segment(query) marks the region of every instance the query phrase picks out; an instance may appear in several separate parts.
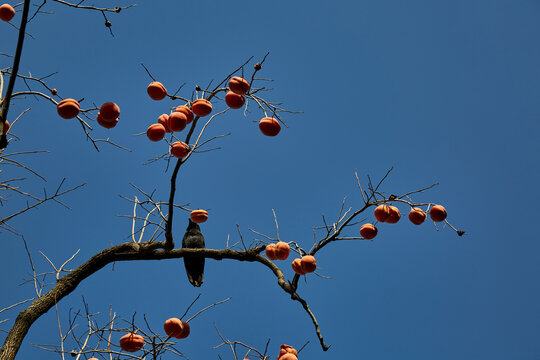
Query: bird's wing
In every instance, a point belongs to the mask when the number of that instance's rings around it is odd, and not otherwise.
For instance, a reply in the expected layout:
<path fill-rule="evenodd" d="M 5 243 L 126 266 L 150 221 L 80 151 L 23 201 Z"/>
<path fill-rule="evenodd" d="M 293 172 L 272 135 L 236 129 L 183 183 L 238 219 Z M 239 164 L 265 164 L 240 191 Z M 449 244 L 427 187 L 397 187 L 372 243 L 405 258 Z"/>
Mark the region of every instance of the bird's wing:
<path fill-rule="evenodd" d="M 205 261 L 205 257 L 191 256 L 185 256 L 184 259 L 184 263 L 188 279 L 193 286 L 197 287 L 201 286 L 203 282 L 203 278 Z M 182 248 L 205 248 L 205 241 L 203 235 L 199 232 L 194 232 L 188 231 L 184 236 L 182 243 Z"/>

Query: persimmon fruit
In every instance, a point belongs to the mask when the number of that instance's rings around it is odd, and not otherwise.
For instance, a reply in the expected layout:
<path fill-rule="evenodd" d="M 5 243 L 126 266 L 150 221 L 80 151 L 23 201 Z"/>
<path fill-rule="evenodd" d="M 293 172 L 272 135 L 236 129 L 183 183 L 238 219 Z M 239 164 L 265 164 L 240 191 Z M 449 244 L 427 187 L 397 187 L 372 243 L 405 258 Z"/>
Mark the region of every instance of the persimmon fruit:
<path fill-rule="evenodd" d="M 280 124 L 279 123 L 275 118 L 269 117 L 265 117 L 259 121 L 259 127 L 262 133 L 267 136 L 275 136 L 280 132 L 281 128 Z"/>
<path fill-rule="evenodd" d="M 141 349 L 144 345 L 144 338 L 140 335 L 132 333 L 128 333 L 120 338 L 120 346 L 124 351 L 131 352 L 135 352 Z"/>
<path fill-rule="evenodd" d="M 60 116 L 65 119 L 70 119 L 75 118 L 78 114 L 80 110 L 80 106 L 78 102 L 74 99 L 69 98 L 61 101 L 57 104 L 57 111 Z"/>
<path fill-rule="evenodd" d="M 400 216 L 401 216 L 398 208 L 394 206 L 389 206 L 390 210 L 390 216 L 387 218 L 386 223 L 388 223 L 392 224 L 396 223 L 400 220 Z"/>
<path fill-rule="evenodd" d="M 276 256 L 278 260 L 285 260 L 288 258 L 290 251 L 290 247 L 286 242 L 280 241 L 276 243 Z"/>
<path fill-rule="evenodd" d="M 197 210 L 192 210 L 190 216 L 192 221 L 196 223 L 202 223 L 208 220 L 208 212 L 205 210 L 199 209 Z"/>
<path fill-rule="evenodd" d="M 211 102 L 205 99 L 198 99 L 193 102 L 192 107 L 192 112 L 196 115 L 200 117 L 203 117 L 209 115 L 212 111 L 212 106 Z"/>
<path fill-rule="evenodd" d="M 242 108 L 245 102 L 245 97 L 242 95 L 230 91 L 226 94 L 225 99 L 225 101 L 228 107 L 233 109 L 237 109 Z"/>
<path fill-rule="evenodd" d="M 374 213 L 375 218 L 380 222 L 384 222 L 389 218 L 390 214 L 390 207 L 387 205 L 381 204 L 375 208 Z"/>
<path fill-rule="evenodd" d="M 10 128 L 10 125 L 8 120 L 6 120 L 4 124 L 4 134 L 7 134 Z"/>
<path fill-rule="evenodd" d="M 152 141 L 156 142 L 162 140 L 165 136 L 166 130 L 165 132 L 165 127 L 161 124 L 157 123 L 159 124 L 153 124 L 149 126 L 146 133 L 148 138 Z"/>
<path fill-rule="evenodd" d="M 9 22 L 15 15 L 15 10 L 11 5 L 7 4 L 4 4 L 0 6 L 0 19 L 6 22 Z"/>
<path fill-rule="evenodd" d="M 166 320 L 164 324 L 164 330 L 168 336 L 180 339 L 186 338 L 190 333 L 190 329 L 189 325 L 185 322 L 177 318 L 171 318 Z"/>
<path fill-rule="evenodd" d="M 181 320 L 177 318 L 170 318 L 164 322 L 164 330 L 167 335 L 171 337 L 176 337 L 182 334 L 184 329 Z"/>
<path fill-rule="evenodd" d="M 187 116 L 182 112 L 174 112 L 169 115 L 168 122 L 168 126 L 171 131 L 178 132 L 184 130 L 187 124 Z"/>
<path fill-rule="evenodd" d="M 409 219 L 413 224 L 418 225 L 422 224 L 426 219 L 427 215 L 426 214 L 422 209 L 418 208 L 412 208 L 409 213 L 408 216 Z"/>
<path fill-rule="evenodd" d="M 180 159 L 184 157 L 188 154 L 190 150 L 189 146 L 186 143 L 179 141 L 172 143 L 170 150 L 171 154 L 176 157 Z"/>
<path fill-rule="evenodd" d="M 368 240 L 372 239 L 376 237 L 378 231 L 376 227 L 372 224 L 365 224 L 361 226 L 360 230 L 360 234 L 363 238 Z"/>
<path fill-rule="evenodd" d="M 430 210 L 430 216 L 433 221 L 437 222 L 441 222 L 445 220 L 447 216 L 447 213 L 445 208 L 441 205 L 434 205 Z"/>
<path fill-rule="evenodd" d="M 160 100 L 164 99 L 167 95 L 167 91 L 165 87 L 164 87 L 162 83 L 155 81 L 148 85 L 147 90 L 148 95 L 154 100 Z"/>
<path fill-rule="evenodd" d="M 107 103 L 102 104 L 99 111 L 103 120 L 107 122 L 112 122 L 114 121 L 119 117 L 120 113 L 120 109 L 118 105 L 116 103 L 112 102 L 105 102 Z"/>
<path fill-rule="evenodd" d="M 245 79 L 241 77 L 235 76 L 230 79 L 229 84 L 229 89 L 233 92 L 240 95 L 244 95 L 249 91 L 250 87 L 250 86 L 249 82 Z"/>
<path fill-rule="evenodd" d="M 310 273 L 315 271 L 316 269 L 316 258 L 311 255 L 304 255 L 301 260 L 301 264 L 302 270 L 306 273 Z"/>

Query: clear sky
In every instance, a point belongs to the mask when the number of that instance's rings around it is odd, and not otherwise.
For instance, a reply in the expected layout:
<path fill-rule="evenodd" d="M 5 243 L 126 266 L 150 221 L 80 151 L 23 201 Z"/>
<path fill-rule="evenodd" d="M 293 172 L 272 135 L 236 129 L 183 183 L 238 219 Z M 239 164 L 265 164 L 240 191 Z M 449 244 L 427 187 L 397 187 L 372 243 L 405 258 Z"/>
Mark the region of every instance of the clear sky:
<path fill-rule="evenodd" d="M 139 63 L 144 63 L 155 77 L 171 90 L 185 84 L 179 95 L 190 97 L 196 84 L 205 87 L 211 80 L 219 81 L 252 55 L 258 60 L 270 52 L 260 76 L 274 80 L 267 98 L 304 113 L 284 116 L 287 125 L 275 139 L 261 135 L 256 122 L 264 115 L 251 106 L 245 118 L 241 110 L 229 111 L 209 129 L 207 137 L 232 132 L 215 143 L 221 150 L 196 154 L 181 171 L 177 202 L 209 209 L 210 219 L 200 226 L 210 248 L 225 248 L 228 234 L 237 242 L 236 223 L 250 242 L 254 236 L 247 228 L 274 235 L 273 208 L 277 213 L 282 241 L 296 241 L 308 249 L 313 241 L 312 227 L 322 225 L 322 218 L 335 219 L 344 196 L 354 210 L 362 205 L 354 174 L 356 168 L 364 186 L 368 175 L 377 180 L 391 167 L 395 167 L 382 191 L 400 194 L 439 182 L 439 186 L 413 199 L 445 205 L 451 223 L 468 233 L 460 238 L 449 227 L 436 229 L 430 221 L 415 227 L 405 217 L 396 225 L 380 225 L 376 240 L 334 243 L 318 253 L 319 274 L 331 279 L 309 275 L 299 290 L 316 315 L 330 350 L 323 354 L 307 314 L 280 289 L 271 273 L 260 264 L 207 260 L 204 285 L 197 290 L 188 283 L 182 260 L 123 263 L 107 266 L 58 305 L 64 327 L 69 309 L 83 308 L 83 295 L 93 312 L 109 313 L 109 307 L 128 320 L 136 310 L 136 320 L 142 327 L 144 313 L 155 330 L 160 331 L 165 318 L 181 315 L 194 298 L 202 291 L 196 310 L 232 295 L 231 301 L 201 315 L 191 323 L 192 335 L 178 346 L 190 359 L 232 359 L 230 351 L 211 349 L 220 343 L 213 322 L 225 337 L 262 349 L 270 337 L 270 356 L 274 359 L 281 343 L 299 346 L 310 340 L 299 359 L 538 359 L 540 355 L 540 275 L 538 223 L 540 132 L 540 1 L 496 0 L 221 1 L 158 1 L 141 1 L 136 7 L 109 16 L 115 36 L 110 37 L 100 13 L 77 10 L 48 1 L 43 9 L 55 14 L 40 14 L 31 22 L 20 73 L 41 76 L 59 72 L 47 81 L 63 97 L 84 98 L 83 107 L 114 100 L 122 108 L 119 126 L 109 131 L 96 125 L 94 133 L 133 150 L 129 153 L 105 144 L 96 153 L 76 122 L 59 118 L 52 103 L 31 97 L 13 102 L 9 119 L 32 107 L 12 129 L 21 140 L 10 144 L 8 151 L 51 150 L 23 160 L 47 179 L 46 183 L 26 173 L 25 190 L 52 193 L 64 177 L 69 187 L 85 182 L 87 186 L 63 199 L 71 211 L 53 203 L 15 219 L 12 223 L 24 235 L 39 273 L 50 269 L 39 250 L 59 265 L 80 249 L 72 265 L 78 265 L 109 245 L 129 241 L 131 221 L 116 215 L 132 214 L 132 205 L 117 195 L 133 198 L 137 193 L 131 182 L 166 202 L 170 172 L 163 161 L 144 166 L 145 161 L 166 151 L 163 143 L 152 143 L 144 136 L 134 136 L 179 102 L 150 100 L 145 91 L 150 79 Z M 19 286 L 32 273 L 21 238 L 2 232 L 0 308 L 33 296 L 32 285 Z M 30 344 L 57 344 L 56 314 L 52 310 L 33 325 L 18 358 L 58 359 L 57 355 L 33 348 Z M 13 53 L 17 31 L 2 21 L 0 52 Z M 174 223 L 177 245 L 186 227 L 188 213 L 179 213 Z M 0 209 L 6 215 L 22 203 L 15 197 Z M 289 260 L 279 263 L 289 279 L 292 275 Z M 2 179 L 14 176 L 16 169 L 3 167 Z M 0 68 L 10 66 L 9 58 L 0 57 Z M 99 5 L 123 5 L 129 2 L 103 2 Z M 361 220 L 374 221 L 371 210 Z M 216 100 L 214 109 L 224 109 L 224 104 Z M 358 235 L 359 224 L 349 234 Z M 26 89 L 20 80 L 16 89 Z M 20 10 L 13 21 L 20 22 Z"/>

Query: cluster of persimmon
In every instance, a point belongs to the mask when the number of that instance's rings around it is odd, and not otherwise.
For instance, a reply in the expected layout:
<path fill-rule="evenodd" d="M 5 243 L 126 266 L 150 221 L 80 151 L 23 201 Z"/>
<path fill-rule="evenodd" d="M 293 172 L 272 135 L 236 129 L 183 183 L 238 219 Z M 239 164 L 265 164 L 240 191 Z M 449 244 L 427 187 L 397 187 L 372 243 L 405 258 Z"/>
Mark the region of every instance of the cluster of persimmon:
<path fill-rule="evenodd" d="M 376 207 L 374 211 L 374 215 L 377 220 L 382 223 L 391 223 L 389 224 L 397 223 L 400 219 L 401 215 L 397 207 L 383 204 Z M 413 207 L 409 212 L 408 217 L 411 222 L 416 225 L 420 225 L 426 220 L 427 216 L 426 212 L 417 207 Z M 446 209 L 441 205 L 436 205 L 430 208 L 430 217 L 435 222 L 441 222 L 445 220 L 447 216 Z M 373 224 L 369 223 L 361 226 L 360 233 L 363 238 L 369 240 L 376 237 L 378 230 Z"/>
<path fill-rule="evenodd" d="M 182 131 L 192 122 L 195 116 L 202 117 L 209 115 L 212 111 L 212 104 L 209 100 L 202 98 L 185 105 L 177 106 L 171 114 L 163 114 L 159 116 L 157 122 L 148 127 L 146 133 L 150 140 L 156 142 L 161 141 L 167 133 Z M 229 91 L 225 97 L 226 105 L 233 109 L 241 108 L 245 102 L 245 95 L 249 92 L 250 84 L 244 79 L 240 77 L 232 77 L 229 82 Z M 120 109 L 116 103 L 106 102 L 101 106 L 96 119 L 98 124 L 108 129 L 115 127 L 119 121 Z M 80 111 L 80 105 L 78 101 L 68 97 L 57 104 L 57 112 L 63 119 L 71 119 L 77 117 Z M 280 132 L 281 128 L 278 120 L 272 117 L 265 117 L 259 121 L 259 128 L 264 135 L 275 136 Z M 167 90 L 160 82 L 154 81 L 147 86 L 147 94 L 154 100 L 163 100 L 167 95 Z M 189 145 L 180 141 L 172 143 L 169 153 L 180 159 L 186 156 L 190 150 Z M 0 6 L 0 17 L 11 20 L 9 8 L 13 9 L 7 4 Z M 51 91 L 56 96 L 56 88 Z"/>
<path fill-rule="evenodd" d="M 315 257 L 311 255 L 305 255 L 301 258 L 298 258 L 294 259 L 291 265 L 294 272 L 299 275 L 304 275 L 308 273 L 314 272 L 316 269 L 317 265 Z"/>
<path fill-rule="evenodd" d="M 151 124 L 147 129 L 147 137 L 152 141 L 160 141 L 165 137 L 166 133 L 175 132 L 179 132 L 185 129 L 188 124 L 192 122 L 195 116 L 202 117 L 210 115 L 213 109 L 212 104 L 208 99 L 200 98 L 190 103 L 176 107 L 171 114 L 163 114 L 158 117 L 157 123 Z M 250 91 L 250 85 L 248 81 L 241 77 L 234 76 L 229 80 L 229 90 L 225 96 L 225 102 L 230 109 L 238 109 L 243 107 L 245 103 L 245 95 Z M 278 134 L 281 128 L 278 121 L 274 118 L 266 117 L 259 121 L 259 127 L 262 133 L 268 136 L 274 136 Z M 164 85 L 160 82 L 154 81 L 148 85 L 147 92 L 150 98 L 157 101 L 164 99 L 167 95 L 167 91 Z M 175 142 L 171 148 L 171 154 L 176 157 L 182 158 L 189 153 L 189 146 L 182 142 Z"/>
<path fill-rule="evenodd" d="M 149 140 L 156 142 L 160 141 L 165 137 L 166 133 L 179 132 L 185 129 L 188 124 L 192 122 L 195 116 L 206 116 L 212 112 L 212 104 L 207 99 L 199 99 L 193 102 L 191 109 L 185 105 L 179 106 L 170 114 L 163 114 L 159 116 L 157 122 L 148 127 L 146 133 Z M 156 100 L 163 100 L 167 95 L 167 91 L 161 82 L 154 81 L 148 85 L 147 92 L 151 99 Z M 181 141 L 177 141 L 170 145 L 170 154 L 180 159 L 188 155 L 190 150 L 189 145 Z"/>
<path fill-rule="evenodd" d="M 106 102 L 101 106 L 96 119 L 99 124 L 104 127 L 109 129 L 115 127 L 118 123 L 120 112 L 120 108 L 116 103 L 112 102 Z"/>
<path fill-rule="evenodd" d="M 279 240 L 276 244 L 272 243 L 267 245 L 265 249 L 266 256 L 271 260 L 285 260 L 288 258 L 290 251 L 290 247 L 287 243 Z M 303 275 L 315 271 L 316 267 L 316 262 L 315 258 L 311 255 L 306 255 L 301 258 L 294 259 L 291 265 L 296 274 Z"/>
<path fill-rule="evenodd" d="M 7 4 L 2 4 L 0 7 L 0 19 L 3 21 L 8 22 L 12 20 L 15 15 L 15 10 L 11 5 L 6 3 Z"/>
<path fill-rule="evenodd" d="M 157 123 L 151 124 L 147 129 L 146 135 L 150 140 L 155 142 L 160 141 L 164 138 L 166 133 L 177 132 L 184 130 L 187 125 L 193 121 L 194 117 L 194 113 L 191 109 L 184 105 L 178 107 L 169 115 L 163 114 L 158 117 Z M 189 145 L 181 141 L 177 141 L 170 145 L 170 154 L 180 159 L 185 157 L 189 153 L 190 149 Z M 208 103 L 210 107 L 211 112 L 211 105 L 209 101 Z M 199 110 L 197 106 L 195 109 Z"/>
<path fill-rule="evenodd" d="M 107 102 L 102 104 L 97 115 L 96 121 L 97 119 L 98 124 L 108 129 L 112 128 L 116 126 L 119 120 L 120 110 L 119 106 L 113 102 Z M 68 98 L 61 101 L 57 104 L 57 111 L 60 116 L 65 119 L 70 119 L 74 118 L 79 114 L 80 110 L 80 105 L 78 101 L 72 98 Z M 56 93 L 56 89 L 53 89 L 53 94 Z"/>
<path fill-rule="evenodd" d="M 290 247 L 287 243 L 282 241 L 278 241 L 278 242 L 274 244 L 275 243 L 268 244 L 265 249 L 265 252 L 267 256 L 270 260 L 285 260 L 288 258 L 290 251 Z"/>

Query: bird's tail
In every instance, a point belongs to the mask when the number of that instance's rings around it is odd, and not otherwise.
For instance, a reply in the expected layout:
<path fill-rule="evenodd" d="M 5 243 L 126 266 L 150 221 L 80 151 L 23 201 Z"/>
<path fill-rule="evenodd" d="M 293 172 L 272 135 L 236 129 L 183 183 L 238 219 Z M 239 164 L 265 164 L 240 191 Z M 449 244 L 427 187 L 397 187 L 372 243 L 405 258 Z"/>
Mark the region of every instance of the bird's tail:
<path fill-rule="evenodd" d="M 199 287 L 202 285 L 203 281 L 203 274 L 201 273 L 198 277 L 194 278 L 192 277 L 190 273 L 188 273 L 188 279 L 191 284 L 195 287 Z"/>

